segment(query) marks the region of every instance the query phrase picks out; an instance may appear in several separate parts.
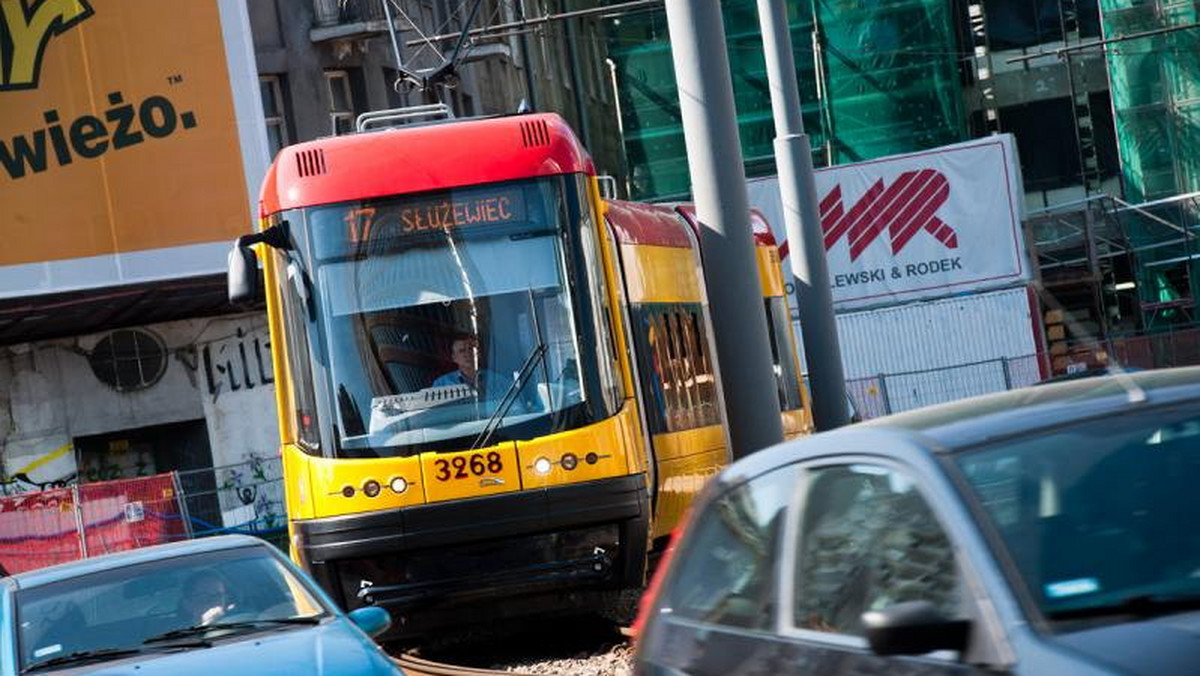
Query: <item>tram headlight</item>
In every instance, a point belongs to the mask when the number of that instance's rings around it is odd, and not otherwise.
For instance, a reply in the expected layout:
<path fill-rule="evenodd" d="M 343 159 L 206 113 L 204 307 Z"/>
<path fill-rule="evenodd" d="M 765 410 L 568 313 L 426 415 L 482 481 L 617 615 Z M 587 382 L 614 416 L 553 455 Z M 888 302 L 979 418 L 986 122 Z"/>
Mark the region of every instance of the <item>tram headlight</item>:
<path fill-rule="evenodd" d="M 371 479 L 366 481 L 363 485 L 362 490 L 367 497 L 373 498 L 378 496 L 381 490 L 381 485 L 375 480 Z"/>
<path fill-rule="evenodd" d="M 575 469 L 578 464 L 578 457 L 572 453 L 566 453 L 561 457 L 560 462 L 561 466 L 566 470 L 570 471 Z"/>
<path fill-rule="evenodd" d="M 589 465 L 593 465 L 597 463 L 600 457 L 594 452 L 590 452 L 585 456 L 585 460 Z"/>
<path fill-rule="evenodd" d="M 552 471 L 552 462 L 548 459 L 544 457 L 540 457 L 534 462 L 533 467 L 536 473 L 543 475 L 548 474 Z"/>
<path fill-rule="evenodd" d="M 407 481 L 402 477 L 396 477 L 390 480 L 389 486 L 392 491 L 397 494 L 404 493 L 408 487 Z"/>

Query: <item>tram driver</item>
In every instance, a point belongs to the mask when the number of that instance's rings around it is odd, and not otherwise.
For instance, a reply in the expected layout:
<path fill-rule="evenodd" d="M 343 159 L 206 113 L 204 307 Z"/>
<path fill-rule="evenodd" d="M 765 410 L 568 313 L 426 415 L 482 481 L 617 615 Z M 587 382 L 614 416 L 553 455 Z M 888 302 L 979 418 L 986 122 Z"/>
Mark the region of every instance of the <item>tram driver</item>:
<path fill-rule="evenodd" d="M 460 385 L 468 385 L 484 400 L 499 400 L 505 397 L 513 383 L 512 378 L 506 378 L 493 370 L 481 367 L 482 361 L 482 351 L 478 338 L 473 335 L 460 335 L 452 341 L 450 357 L 457 368 L 436 378 L 431 387 L 442 387 Z M 527 389 L 515 400 L 513 410 L 516 412 L 529 412 L 540 408 L 534 396 Z"/>
<path fill-rule="evenodd" d="M 450 357 L 457 368 L 436 378 L 432 384 L 433 388 L 457 385 L 467 385 L 477 392 L 485 395 L 489 398 L 502 396 L 507 385 L 499 375 L 488 369 L 480 369 L 481 357 L 480 343 L 474 335 L 460 335 L 452 341 Z"/>

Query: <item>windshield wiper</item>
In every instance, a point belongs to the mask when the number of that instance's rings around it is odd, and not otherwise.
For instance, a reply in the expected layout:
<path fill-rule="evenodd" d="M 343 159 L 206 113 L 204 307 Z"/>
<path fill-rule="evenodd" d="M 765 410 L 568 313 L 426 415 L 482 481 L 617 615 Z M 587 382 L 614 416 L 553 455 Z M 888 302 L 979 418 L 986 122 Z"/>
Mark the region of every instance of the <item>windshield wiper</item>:
<path fill-rule="evenodd" d="M 22 669 L 20 673 L 27 673 L 43 669 L 70 664 L 109 660 L 142 653 L 146 651 L 140 648 L 104 648 L 92 650 L 78 651 L 31 664 Z"/>
<path fill-rule="evenodd" d="M 202 635 L 206 634 L 211 631 L 224 630 L 235 630 L 251 628 L 258 628 L 265 625 L 314 625 L 320 622 L 324 615 L 314 615 L 301 617 L 262 619 L 201 625 L 197 625 L 173 630 L 144 639 L 143 644 L 148 644 L 172 641 L 176 639 Z"/>
<path fill-rule="evenodd" d="M 533 367 L 545 356 L 547 348 L 543 342 L 539 341 L 528 356 L 513 382 L 506 391 L 495 411 L 470 447 L 472 450 L 484 447 L 492 434 L 499 426 L 526 383 L 533 373 Z"/>
<path fill-rule="evenodd" d="M 1048 612 L 1046 617 L 1055 620 L 1081 619 L 1114 615 L 1130 615 L 1140 617 L 1151 617 L 1189 610 L 1200 609 L 1200 594 L 1175 595 L 1140 594 L 1124 598 L 1115 603 L 1066 609 Z"/>
<path fill-rule="evenodd" d="M 548 349 L 542 337 L 540 319 L 532 288 L 528 292 L 530 315 L 536 344 L 526 359 L 513 382 L 506 391 L 495 411 L 472 444 L 471 450 L 486 446 L 491 436 L 499 426 L 533 372 L 533 368 L 539 361 L 543 364 L 544 379 L 549 386 L 549 375 L 545 373 L 546 363 L 544 357 Z"/>

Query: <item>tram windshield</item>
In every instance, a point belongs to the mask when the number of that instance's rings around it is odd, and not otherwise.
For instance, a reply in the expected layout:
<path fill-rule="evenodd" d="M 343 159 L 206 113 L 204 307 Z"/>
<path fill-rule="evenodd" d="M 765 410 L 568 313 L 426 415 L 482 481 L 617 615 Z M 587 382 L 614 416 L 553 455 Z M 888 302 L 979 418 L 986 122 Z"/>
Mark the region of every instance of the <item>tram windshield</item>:
<path fill-rule="evenodd" d="M 339 454 L 351 457 L 401 454 L 452 443 L 454 447 L 480 447 L 513 437 L 513 429 L 548 431 L 588 399 L 581 378 L 581 314 L 574 308 L 571 239 L 565 224 L 571 212 L 566 180 L 537 179 L 311 209 L 307 218 L 312 264 L 310 268 L 319 333 L 323 336 Z"/>

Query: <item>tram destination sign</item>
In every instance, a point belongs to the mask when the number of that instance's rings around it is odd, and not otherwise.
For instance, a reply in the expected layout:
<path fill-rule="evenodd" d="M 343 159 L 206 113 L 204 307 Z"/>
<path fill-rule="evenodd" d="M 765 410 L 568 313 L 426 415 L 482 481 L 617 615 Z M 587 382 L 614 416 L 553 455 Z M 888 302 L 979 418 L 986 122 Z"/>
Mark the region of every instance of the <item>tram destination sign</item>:
<path fill-rule="evenodd" d="M 450 230 L 479 225 L 494 225 L 524 222 L 527 218 L 523 191 L 518 188 L 508 188 L 449 195 L 440 199 L 416 201 L 403 205 L 399 212 L 399 227 L 404 234 L 415 234 L 433 230 Z"/>
<path fill-rule="evenodd" d="M 524 190 L 519 187 L 496 187 L 446 193 L 433 197 L 406 198 L 368 205 L 349 210 L 345 216 L 347 239 L 352 246 L 365 241 L 389 240 L 437 232 L 447 232 L 480 226 L 525 223 L 529 217 Z"/>

